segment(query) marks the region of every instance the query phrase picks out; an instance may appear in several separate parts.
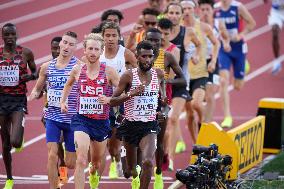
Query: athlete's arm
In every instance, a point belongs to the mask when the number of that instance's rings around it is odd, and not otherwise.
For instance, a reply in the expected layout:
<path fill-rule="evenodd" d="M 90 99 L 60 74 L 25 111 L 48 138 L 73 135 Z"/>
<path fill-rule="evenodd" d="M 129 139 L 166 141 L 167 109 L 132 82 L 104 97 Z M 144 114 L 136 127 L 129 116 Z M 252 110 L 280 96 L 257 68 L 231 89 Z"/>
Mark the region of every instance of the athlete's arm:
<path fill-rule="evenodd" d="M 28 98 L 30 100 L 32 100 L 36 98 L 39 98 L 42 90 L 46 83 L 46 79 L 47 77 L 46 72 L 49 65 L 49 62 L 47 62 L 43 64 L 40 68 L 39 76 L 35 86 L 34 87 L 31 93 Z"/>
<path fill-rule="evenodd" d="M 224 22 L 222 21 L 220 20 L 222 19 L 215 19 L 217 24 L 217 27 L 219 30 L 221 38 L 219 39 L 222 41 L 223 47 L 226 52 L 230 52 L 231 50 L 230 41 L 230 37 L 227 29 Z"/>
<path fill-rule="evenodd" d="M 62 113 L 66 113 L 68 112 L 67 103 L 66 105 L 66 100 L 70 93 L 72 89 L 74 83 L 78 80 L 81 70 L 82 65 L 80 64 L 76 64 L 73 68 L 70 73 L 70 75 L 67 81 L 64 86 L 62 93 L 62 94 L 60 101 L 61 111 Z"/>
<path fill-rule="evenodd" d="M 132 97 L 128 94 L 122 92 L 126 92 L 129 88 L 131 84 L 132 76 L 132 75 L 131 71 L 128 70 L 122 74 L 120 78 L 118 86 L 117 85 L 116 89 L 115 89 L 109 104 L 112 106 L 117 106 L 121 104 L 131 98 Z"/>
<path fill-rule="evenodd" d="M 136 44 L 137 46 L 136 41 L 136 34 L 143 30 L 143 25 L 136 23 L 134 26 L 134 27 L 130 33 L 130 34 L 127 39 L 126 42 L 126 43 L 125 47 L 133 52 L 135 52 Z"/>
<path fill-rule="evenodd" d="M 107 66 L 106 69 L 106 74 L 107 78 L 111 85 L 111 86 L 116 87 L 118 86 L 120 78 L 118 72 L 113 68 L 109 66 Z"/>
<path fill-rule="evenodd" d="M 211 61 L 208 65 L 208 71 L 212 73 L 213 72 L 214 72 L 216 65 L 218 55 L 219 47 L 220 49 L 220 44 L 218 40 L 214 35 L 212 28 L 207 24 L 203 23 L 204 30 L 208 39 L 210 40 L 213 46 L 213 49 Z"/>
<path fill-rule="evenodd" d="M 243 39 L 246 34 L 250 32 L 255 28 L 256 24 L 255 20 L 254 19 L 247 9 L 243 4 L 240 4 L 239 9 L 239 14 L 241 18 L 245 20 L 246 24 L 245 23 L 245 27 L 238 35 L 237 41 L 239 38 L 239 40 Z"/>
<path fill-rule="evenodd" d="M 167 67 L 170 67 L 173 71 L 176 76 L 176 78 L 174 79 L 168 79 L 167 78 L 166 83 L 168 83 L 181 86 L 185 86 L 186 84 L 186 80 L 183 73 L 181 68 L 176 60 L 176 59 L 171 53 L 165 52 L 165 59 L 167 63 Z"/>
<path fill-rule="evenodd" d="M 124 53 L 125 59 L 125 64 L 127 69 L 136 68 L 137 66 L 137 61 L 134 53 L 130 51 L 130 50 L 126 48 L 125 51 L 125 55 Z"/>
<path fill-rule="evenodd" d="M 166 105 L 167 102 L 166 89 L 165 81 L 164 76 L 164 71 L 163 71 L 160 69 L 156 69 L 157 75 L 159 80 L 160 88 L 161 99 L 163 103 L 163 105 Z"/>
<path fill-rule="evenodd" d="M 196 47 L 196 51 L 192 58 L 191 57 L 193 63 L 196 64 L 197 64 L 199 60 L 199 56 L 201 53 L 201 44 L 197 36 L 192 28 L 188 27 L 186 28 L 185 41 L 186 41 L 184 45 L 186 46 L 184 47 L 188 47 L 191 41 L 195 46 Z"/>
<path fill-rule="evenodd" d="M 31 72 L 31 74 L 24 74 L 22 77 L 22 79 L 25 79 L 27 81 L 32 80 L 36 80 L 38 77 L 36 66 L 34 59 L 34 55 L 32 51 L 31 50 L 27 48 L 23 48 L 23 51 L 24 57 L 26 61 Z"/>

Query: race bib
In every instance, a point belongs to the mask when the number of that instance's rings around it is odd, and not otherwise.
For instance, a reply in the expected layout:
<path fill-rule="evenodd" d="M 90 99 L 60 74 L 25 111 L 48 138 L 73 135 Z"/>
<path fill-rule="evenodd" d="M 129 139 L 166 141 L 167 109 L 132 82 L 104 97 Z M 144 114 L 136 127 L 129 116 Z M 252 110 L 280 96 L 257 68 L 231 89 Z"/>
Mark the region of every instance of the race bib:
<path fill-rule="evenodd" d="M 220 76 L 217 74 L 213 74 L 213 84 L 218 85 L 220 84 Z"/>
<path fill-rule="evenodd" d="M 60 109 L 60 102 L 62 94 L 62 90 L 48 89 L 47 94 L 48 106 L 59 107 Z M 68 97 L 66 100 L 66 103 L 68 103 Z"/>
<path fill-rule="evenodd" d="M 99 97 L 80 97 L 79 114 L 103 114 L 103 109 L 104 105 L 99 103 L 98 98 Z"/>
<path fill-rule="evenodd" d="M 157 97 L 147 96 L 148 97 L 136 96 L 134 98 L 134 108 L 133 110 L 134 116 L 145 117 L 152 115 L 156 113 L 157 105 L 158 104 L 157 101 L 158 100 Z"/>
<path fill-rule="evenodd" d="M 0 69 L 0 85 L 3 86 L 17 86 L 19 83 L 19 69 L 18 67 L 12 70 L 7 69 L 7 70 Z"/>

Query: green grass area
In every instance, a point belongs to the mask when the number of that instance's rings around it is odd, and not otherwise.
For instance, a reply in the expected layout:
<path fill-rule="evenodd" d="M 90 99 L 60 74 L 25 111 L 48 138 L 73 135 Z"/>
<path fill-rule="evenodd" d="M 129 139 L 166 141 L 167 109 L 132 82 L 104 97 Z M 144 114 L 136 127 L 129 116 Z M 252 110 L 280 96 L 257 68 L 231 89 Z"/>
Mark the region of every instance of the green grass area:
<path fill-rule="evenodd" d="M 271 181 L 263 180 L 256 180 L 254 181 L 246 181 L 246 183 L 243 183 L 240 187 L 239 185 L 239 189 L 283 189 L 284 187 L 284 180 L 280 181 L 282 180 L 275 180 Z"/>
<path fill-rule="evenodd" d="M 262 172 L 279 172 L 280 175 L 284 175 L 284 152 L 281 152 L 281 153 L 276 156 L 278 157 L 276 157 L 271 161 L 262 167 Z"/>

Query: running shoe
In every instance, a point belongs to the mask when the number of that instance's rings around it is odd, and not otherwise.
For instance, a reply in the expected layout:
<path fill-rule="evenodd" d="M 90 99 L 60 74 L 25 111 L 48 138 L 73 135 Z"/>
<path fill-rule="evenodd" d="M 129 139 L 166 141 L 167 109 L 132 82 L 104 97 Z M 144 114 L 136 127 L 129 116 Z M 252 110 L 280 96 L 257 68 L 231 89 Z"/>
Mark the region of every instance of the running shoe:
<path fill-rule="evenodd" d="M 66 184 L 68 182 L 67 167 L 65 166 L 60 166 L 58 170 L 59 172 L 59 177 L 62 184 Z"/>
<path fill-rule="evenodd" d="M 5 185 L 3 189 L 12 189 L 14 184 L 14 181 L 12 179 L 8 179 L 8 181 L 7 179 Z"/>
<path fill-rule="evenodd" d="M 91 189 L 95 189 L 98 188 L 100 179 L 100 177 L 97 172 L 97 171 L 93 174 L 90 173 L 89 180 L 89 184 Z"/>
<path fill-rule="evenodd" d="M 132 176 L 132 180 L 131 185 L 132 189 L 140 189 L 140 177 L 141 167 L 138 165 L 136 166 L 137 174 L 136 178 L 133 178 Z"/>
<path fill-rule="evenodd" d="M 164 185 L 163 180 L 162 173 L 160 174 L 156 174 L 156 169 L 157 169 L 155 166 L 154 173 L 155 180 L 154 183 L 154 189 L 163 189 Z"/>
<path fill-rule="evenodd" d="M 176 145 L 175 152 L 175 153 L 179 154 L 177 153 L 181 153 L 185 151 L 186 149 L 186 144 L 182 141 L 178 141 Z"/>
<path fill-rule="evenodd" d="M 24 140 L 23 138 L 21 146 L 19 148 L 15 148 L 15 152 L 21 152 L 23 150 L 24 146 Z"/>
<path fill-rule="evenodd" d="M 113 160 L 110 165 L 109 174 L 109 178 L 112 179 L 117 179 L 118 178 L 117 165 L 116 161 L 114 160 Z"/>
<path fill-rule="evenodd" d="M 271 71 L 273 75 L 277 75 L 281 70 L 282 69 L 282 65 L 280 61 L 276 61 L 276 59 L 273 64 L 272 71 Z"/>
<path fill-rule="evenodd" d="M 245 75 L 247 75 L 250 71 L 250 64 L 248 60 L 246 58 L 245 65 Z"/>
<path fill-rule="evenodd" d="M 226 116 L 221 124 L 222 127 L 228 127 L 228 128 L 232 127 L 233 120 L 231 116 Z"/>
<path fill-rule="evenodd" d="M 169 163 L 168 170 L 171 171 L 175 170 L 174 169 L 173 160 L 171 159 L 170 158 Z"/>

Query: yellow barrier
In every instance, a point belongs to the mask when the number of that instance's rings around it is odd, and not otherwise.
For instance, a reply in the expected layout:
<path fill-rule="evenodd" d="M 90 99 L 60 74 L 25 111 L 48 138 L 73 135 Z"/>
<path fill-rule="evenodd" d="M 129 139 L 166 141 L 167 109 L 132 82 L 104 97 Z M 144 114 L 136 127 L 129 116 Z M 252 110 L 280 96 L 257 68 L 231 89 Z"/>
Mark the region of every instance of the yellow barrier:
<path fill-rule="evenodd" d="M 228 179 L 233 180 L 237 179 L 238 173 L 243 173 L 257 164 L 262 161 L 263 145 L 264 140 L 265 120 L 265 116 L 259 116 L 227 132 L 222 129 L 218 124 L 214 122 L 207 124 L 202 124 L 197 140 L 196 144 L 201 145 L 207 146 L 213 143 L 217 144 L 219 147 L 219 152 L 223 155 L 227 154 L 233 157 L 232 169 L 228 178 Z M 195 162 L 196 158 L 195 156 L 191 156 L 191 163 Z"/>

